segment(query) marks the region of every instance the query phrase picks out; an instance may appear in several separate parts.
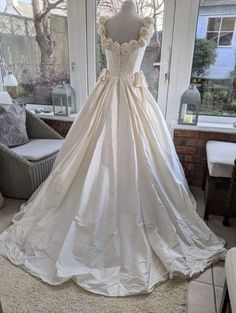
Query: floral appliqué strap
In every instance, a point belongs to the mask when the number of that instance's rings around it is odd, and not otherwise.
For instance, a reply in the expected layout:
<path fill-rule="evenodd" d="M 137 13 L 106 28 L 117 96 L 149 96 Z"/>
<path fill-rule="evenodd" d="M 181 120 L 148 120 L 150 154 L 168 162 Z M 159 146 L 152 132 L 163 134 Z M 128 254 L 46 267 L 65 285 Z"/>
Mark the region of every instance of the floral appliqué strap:
<path fill-rule="evenodd" d="M 117 41 L 113 41 L 112 38 L 107 37 L 106 35 L 106 31 L 105 24 L 108 17 L 104 16 L 101 16 L 98 21 L 98 34 L 99 34 L 101 38 L 102 46 L 106 49 L 113 50 L 121 54 L 126 55 L 130 54 L 133 51 L 139 48 L 141 48 L 148 45 L 150 41 L 150 38 L 153 32 L 153 29 L 154 19 L 150 17 L 146 17 L 142 18 L 142 21 L 143 25 L 140 30 L 139 33 L 139 38 L 140 39 L 136 40 L 133 39 L 126 43 L 121 44 Z"/>

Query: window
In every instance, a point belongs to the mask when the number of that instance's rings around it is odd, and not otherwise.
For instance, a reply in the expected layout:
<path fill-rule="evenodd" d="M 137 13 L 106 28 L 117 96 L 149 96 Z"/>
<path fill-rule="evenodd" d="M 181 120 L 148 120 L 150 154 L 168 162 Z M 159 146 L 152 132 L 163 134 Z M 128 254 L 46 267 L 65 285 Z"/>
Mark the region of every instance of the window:
<path fill-rule="evenodd" d="M 233 37 L 235 24 L 235 17 L 210 17 L 208 20 L 207 30 L 206 35 L 206 39 L 210 40 L 214 40 L 216 42 L 217 46 L 223 46 L 221 47 L 227 46 L 231 46 L 232 44 Z"/>
<path fill-rule="evenodd" d="M 18 83 L 18 88 L 10 87 L 9 91 L 12 97 L 21 102 L 32 104 L 38 104 L 44 107 L 49 106 L 49 110 L 52 110 L 52 92 L 53 88 L 63 81 L 70 84 L 68 40 L 67 7 L 66 1 L 62 2 L 59 6 L 40 17 L 37 23 L 34 18 L 32 4 L 30 0 L 23 0 L 18 2 L 16 1 L 7 1 L 4 9 L 0 13 L 0 41 L 4 60 L 13 72 L 17 79 Z M 38 0 L 39 5 L 41 0 Z M 39 10 L 38 14 L 41 14 Z"/>
<path fill-rule="evenodd" d="M 234 34 L 236 10 L 236 5 L 228 6 L 222 4 L 222 1 L 214 1 L 214 5 L 208 6 L 206 0 L 201 0 L 199 10 L 198 17 L 197 28 L 193 58 L 191 81 L 197 84 L 198 89 L 201 94 L 201 100 L 200 115 L 206 115 L 211 116 L 214 121 L 214 116 L 227 117 L 236 117 L 236 62 L 235 58 L 236 50 L 236 43 Z M 216 17 L 212 17 L 215 12 L 222 16 Z"/>

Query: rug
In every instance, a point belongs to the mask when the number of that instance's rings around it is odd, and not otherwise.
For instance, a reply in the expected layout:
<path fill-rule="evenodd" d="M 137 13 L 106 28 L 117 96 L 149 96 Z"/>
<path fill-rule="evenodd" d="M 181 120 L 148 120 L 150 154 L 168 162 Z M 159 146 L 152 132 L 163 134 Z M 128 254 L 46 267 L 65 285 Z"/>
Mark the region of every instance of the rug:
<path fill-rule="evenodd" d="M 0 256 L 0 300 L 2 305 L 3 313 L 97 313 L 187 313 L 187 281 L 181 279 L 175 278 L 157 286 L 151 294 L 133 296 L 118 298 L 112 298 L 93 294 L 86 291 L 73 282 L 69 281 L 58 286 L 52 286 L 43 282 L 39 279 L 29 274 L 6 259 Z"/>

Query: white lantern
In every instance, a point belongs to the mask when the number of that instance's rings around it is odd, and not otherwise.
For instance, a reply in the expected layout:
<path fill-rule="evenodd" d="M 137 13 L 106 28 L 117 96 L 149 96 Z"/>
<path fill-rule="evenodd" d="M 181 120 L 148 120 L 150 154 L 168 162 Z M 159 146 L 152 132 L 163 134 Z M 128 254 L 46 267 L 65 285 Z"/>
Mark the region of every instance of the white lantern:
<path fill-rule="evenodd" d="M 192 125 L 197 125 L 198 120 L 198 116 L 199 106 L 201 102 L 201 97 L 199 92 L 194 84 L 190 84 L 189 88 L 184 92 L 181 98 L 181 99 L 178 122 L 179 124 Z"/>
<path fill-rule="evenodd" d="M 71 114 L 76 113 L 75 94 L 73 88 L 69 85 L 64 82 L 62 82 L 62 83 L 58 85 L 53 89 L 52 96 L 53 105 L 54 115 L 64 116 L 68 116 Z"/>

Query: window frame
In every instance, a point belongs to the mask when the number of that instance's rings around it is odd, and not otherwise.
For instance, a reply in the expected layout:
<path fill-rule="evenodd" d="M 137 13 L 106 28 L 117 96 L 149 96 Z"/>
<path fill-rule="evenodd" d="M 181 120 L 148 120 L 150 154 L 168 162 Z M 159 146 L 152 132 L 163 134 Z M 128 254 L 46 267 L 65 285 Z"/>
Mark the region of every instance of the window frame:
<path fill-rule="evenodd" d="M 180 104 L 180 100 L 183 92 L 189 87 L 192 67 L 193 55 L 197 25 L 199 5 L 200 0 L 176 0 L 176 6 L 174 18 L 174 28 L 170 70 L 170 81 L 168 91 L 167 108 L 165 118 L 168 126 L 171 130 L 173 124 L 177 123 L 178 119 Z"/>
<path fill-rule="evenodd" d="M 169 51 L 169 55 L 166 55 L 166 60 L 170 61 L 169 67 L 165 68 L 168 62 L 163 63 L 163 71 L 168 72 L 169 76 L 169 81 L 168 86 L 162 86 L 168 89 L 167 94 L 160 107 L 168 124 L 171 125 L 173 121 L 177 121 L 181 94 L 188 88 L 190 80 L 192 63 L 192 59 L 196 34 L 199 5 L 199 0 L 176 0 L 174 13 L 172 10 L 173 25 L 174 31 L 171 38 L 172 47 Z M 96 1 L 76 0 L 71 0 L 67 2 L 67 6 L 69 53 L 69 62 L 71 86 L 75 89 L 77 111 L 79 112 L 86 99 L 93 89 L 97 79 L 96 74 L 96 14 Z M 215 116 L 206 116 L 206 118 L 212 122 L 217 121 L 219 117 Z M 231 123 L 232 117 L 222 117 L 219 118 L 227 123 Z M 235 40 L 235 25 L 232 43 Z M 236 18 L 235 13 L 227 16 Z M 218 15 L 214 15 L 208 17 L 220 17 Z M 170 40 L 165 45 L 170 46 Z M 222 47 L 227 48 L 230 46 L 223 46 Z M 220 15 L 221 18 L 226 16 Z M 200 116 L 205 119 L 204 115 Z M 0 81 L 0 89 L 2 88 Z M 208 24 L 208 18 L 206 28 Z"/>
<path fill-rule="evenodd" d="M 86 23 L 87 25 L 86 10 L 86 0 L 71 0 L 67 2 L 67 7 L 68 29 L 69 52 L 70 72 L 70 79 L 71 85 L 75 92 L 77 112 L 79 112 L 86 98 L 88 93 L 87 62 L 87 30 Z"/>
<path fill-rule="evenodd" d="M 87 96 L 87 63 L 83 61 L 88 58 L 86 57 L 87 51 L 87 44 L 78 46 L 78 44 L 81 40 L 86 42 L 86 0 L 71 0 L 67 2 L 67 13 L 68 33 L 69 55 L 69 67 L 70 83 L 73 88 L 75 92 L 76 98 L 76 108 L 78 113 L 84 100 Z M 28 109 L 36 107 L 34 106 L 50 107 L 46 105 L 34 104 L 27 104 Z M 3 86 L 2 77 L 0 80 L 0 91 L 6 91 L 6 87 Z M 64 116 L 60 118 L 66 119 L 68 117 Z M 79 54 L 82 58 L 77 58 Z M 81 77 L 85 77 L 86 79 L 81 79 Z M 6 12 L 5 15 L 9 15 Z"/>
<path fill-rule="evenodd" d="M 232 124 L 232 120 L 234 119 L 235 121 L 236 117 L 232 116 L 214 115 L 200 114 L 198 120 L 202 122 L 211 123 L 219 123 Z M 233 33 L 232 40 L 232 44 L 227 46 L 223 45 L 218 45 L 218 43 L 217 44 L 217 49 L 220 48 L 233 48 L 234 44 L 236 29 L 236 14 L 234 13 L 235 14 L 223 15 L 215 15 L 207 16 L 207 22 L 205 25 L 205 34 L 204 38 L 207 39 L 208 26 L 210 17 L 211 18 L 221 18 L 220 25 L 220 27 L 221 29 L 223 17 L 224 18 L 232 18 L 232 16 L 235 20 Z M 218 34 L 218 38 L 217 42 L 220 42 L 219 41 L 219 35 L 221 31 L 219 29 Z M 215 32 L 217 31 L 213 31 L 211 32 Z"/>
<path fill-rule="evenodd" d="M 160 106 L 167 123 L 170 128 L 173 122 L 177 122 L 181 95 L 188 88 L 191 75 L 192 62 L 197 26 L 199 4 L 200 0 L 176 0 L 174 11 L 172 11 L 173 24 L 172 44 L 170 55 L 165 57 L 170 60 L 168 72 L 169 76 L 168 91 L 164 106 Z M 69 31 L 69 42 L 80 42 L 81 38 L 86 38 L 86 45 L 75 45 L 71 44 L 69 48 L 70 58 L 70 65 L 75 59 L 78 64 L 79 71 L 75 72 L 71 72 L 71 83 L 77 94 L 82 90 L 83 94 L 79 98 L 78 106 L 80 109 L 84 102 L 93 89 L 97 79 L 96 52 L 97 37 L 96 26 L 96 1 L 94 0 L 86 4 L 87 0 L 71 0 L 68 12 L 68 28 L 70 23 L 73 32 Z M 219 117 L 215 116 L 207 116 L 206 118 L 212 122 L 217 123 Z M 231 123 L 232 118 L 224 117 L 219 118 L 226 123 Z M 74 24 L 74 19 L 78 20 L 81 18 L 80 23 Z M 79 3 L 82 3 L 82 11 Z M 76 9 L 79 9 L 78 15 Z M 170 44 L 169 40 L 166 45 Z M 236 17 L 234 13 L 232 17 Z"/>
<path fill-rule="evenodd" d="M 77 112 L 80 111 L 86 99 L 91 92 L 96 82 L 96 22 L 95 18 L 96 10 L 96 1 L 76 0 L 67 1 L 68 9 L 68 29 L 69 49 L 70 73 L 71 85 L 75 91 L 76 99 Z"/>
<path fill-rule="evenodd" d="M 226 15 L 228 16 L 222 15 L 212 15 L 207 17 L 206 29 L 205 30 L 205 39 L 207 39 L 207 33 L 218 33 L 217 40 L 217 48 L 232 48 L 233 46 L 234 39 L 235 35 L 236 15 Z M 229 32 L 233 32 L 232 40 L 231 45 L 220 45 L 219 42 L 220 36 L 219 38 L 220 33 L 222 33 L 221 29 L 222 25 L 223 18 L 232 18 L 232 16 L 235 20 L 234 25 L 234 30 Z M 218 31 L 208 31 L 209 19 L 211 18 L 220 18 L 220 26 Z M 226 33 L 228 32 L 226 31 L 222 31 Z M 210 38 L 209 40 L 211 40 Z"/>

